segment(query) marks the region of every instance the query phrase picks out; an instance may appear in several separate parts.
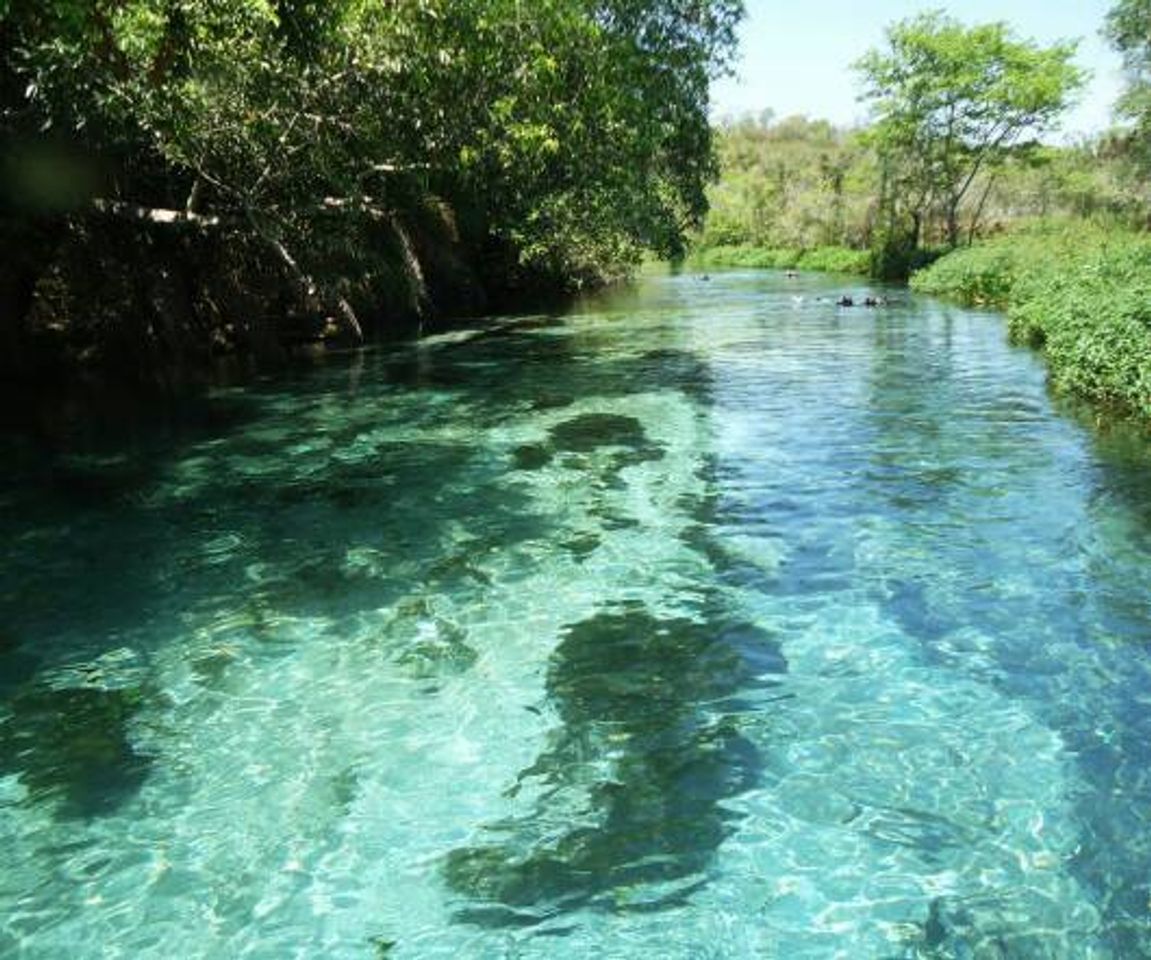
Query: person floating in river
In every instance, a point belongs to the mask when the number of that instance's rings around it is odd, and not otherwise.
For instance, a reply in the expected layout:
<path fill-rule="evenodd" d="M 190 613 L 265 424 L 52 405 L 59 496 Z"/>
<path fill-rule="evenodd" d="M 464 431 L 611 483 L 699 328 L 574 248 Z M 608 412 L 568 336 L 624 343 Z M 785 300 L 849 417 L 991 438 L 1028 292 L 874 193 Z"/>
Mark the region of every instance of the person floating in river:
<path fill-rule="evenodd" d="M 862 300 L 861 305 L 869 308 L 873 308 L 887 305 L 888 301 L 885 297 L 868 295 Z M 853 297 L 849 295 L 844 295 L 836 301 L 837 306 L 844 307 L 855 307 L 856 303 Z"/>

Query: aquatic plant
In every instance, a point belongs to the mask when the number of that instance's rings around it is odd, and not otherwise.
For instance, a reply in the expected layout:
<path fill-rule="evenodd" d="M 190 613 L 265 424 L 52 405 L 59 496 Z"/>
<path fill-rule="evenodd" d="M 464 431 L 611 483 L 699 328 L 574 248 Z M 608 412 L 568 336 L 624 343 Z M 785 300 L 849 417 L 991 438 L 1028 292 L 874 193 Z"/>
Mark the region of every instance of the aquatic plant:
<path fill-rule="evenodd" d="M 0 720 L 0 771 L 17 774 L 35 799 L 56 800 L 61 816 L 87 818 L 110 813 L 136 793 L 148 775 L 152 758 L 138 751 L 130 735 L 130 724 L 144 702 L 144 689 L 137 687 L 105 689 L 100 687 L 56 688 L 37 685 L 17 695 L 8 706 L 7 716 Z"/>

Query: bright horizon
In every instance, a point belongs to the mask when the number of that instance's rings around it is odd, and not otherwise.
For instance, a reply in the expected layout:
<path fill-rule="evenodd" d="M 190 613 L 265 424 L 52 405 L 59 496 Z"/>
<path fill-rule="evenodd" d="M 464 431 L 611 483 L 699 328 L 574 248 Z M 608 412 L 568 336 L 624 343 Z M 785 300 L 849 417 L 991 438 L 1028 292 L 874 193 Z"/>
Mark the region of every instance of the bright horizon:
<path fill-rule="evenodd" d="M 1120 58 L 1098 33 L 1114 0 L 967 0 L 943 3 L 926 0 L 870 0 L 863 15 L 859 0 L 823 0 L 787 5 L 765 0 L 747 0 L 748 16 L 740 29 L 740 53 L 735 76 L 715 83 L 712 93 L 712 114 L 716 119 L 772 110 L 777 118 L 800 114 L 846 126 L 866 122 L 868 109 L 856 99 L 860 84 L 850 66 L 869 49 L 883 45 L 886 26 L 924 10 L 941 9 L 967 24 L 1005 20 L 1018 36 L 1047 45 L 1065 39 L 1081 39 L 1076 62 L 1093 74 L 1075 106 L 1067 112 L 1062 128 L 1049 137 L 1057 141 L 1100 132 L 1113 125 L 1112 109 L 1122 87 Z"/>

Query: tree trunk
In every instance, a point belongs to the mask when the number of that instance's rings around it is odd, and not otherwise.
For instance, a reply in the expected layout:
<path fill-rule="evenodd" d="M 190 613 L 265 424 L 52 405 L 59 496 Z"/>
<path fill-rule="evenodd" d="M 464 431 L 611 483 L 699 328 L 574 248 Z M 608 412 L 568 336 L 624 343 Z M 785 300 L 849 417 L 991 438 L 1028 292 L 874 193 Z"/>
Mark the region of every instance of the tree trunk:
<path fill-rule="evenodd" d="M 364 341 L 363 331 L 356 314 L 349 302 L 341 295 L 322 291 L 314 279 L 301 268 L 298 262 L 280 239 L 259 226 L 253 217 L 249 216 L 249 221 L 256 232 L 275 252 L 282 263 L 296 282 L 309 303 L 313 303 L 322 309 L 334 306 L 334 312 L 344 328 L 358 344 Z"/>
<path fill-rule="evenodd" d="M 948 202 L 946 219 L 947 239 L 949 247 L 953 249 L 959 246 L 960 234 L 959 213 L 958 209 L 959 203 L 958 199 L 953 199 Z"/>

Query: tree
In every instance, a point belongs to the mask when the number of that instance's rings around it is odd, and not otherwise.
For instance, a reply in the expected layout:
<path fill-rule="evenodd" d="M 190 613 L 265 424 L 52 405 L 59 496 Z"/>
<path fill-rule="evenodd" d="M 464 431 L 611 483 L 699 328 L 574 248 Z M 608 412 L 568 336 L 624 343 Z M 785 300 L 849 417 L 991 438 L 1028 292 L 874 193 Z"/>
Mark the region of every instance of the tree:
<path fill-rule="evenodd" d="M 723 176 L 710 193 L 711 205 L 707 226 L 700 239 L 703 246 L 749 244 L 777 250 L 809 249 L 822 246 L 858 245 L 863 242 L 871 181 L 871 156 L 859 146 L 857 131 L 836 128 L 827 121 L 794 116 L 777 119 L 768 111 L 758 116 L 745 116 L 721 124 L 717 131 L 717 144 Z"/>
<path fill-rule="evenodd" d="M 1123 57 L 1126 87 L 1117 105 L 1117 112 L 1123 117 L 1133 122 L 1134 128 L 1123 144 L 1124 149 L 1144 172 L 1151 168 L 1151 0 L 1119 0 L 1109 13 L 1104 26 L 1104 34 Z"/>
<path fill-rule="evenodd" d="M 967 27 L 940 12 L 929 12 L 898 22 L 887 30 L 887 49 L 871 51 L 855 65 L 865 85 L 862 99 L 871 103 L 875 122 L 871 136 L 878 153 L 884 178 L 883 201 L 890 228 L 903 224 L 912 248 L 919 247 L 928 218 L 941 218 L 947 243 L 959 244 L 961 208 L 981 174 L 992 174 L 1018 143 L 1052 128 L 1086 77 L 1072 62 L 1076 43 L 1059 43 L 1047 48 L 1015 37 L 1004 22 Z M 978 205 L 971 216 L 978 220 Z"/>
<path fill-rule="evenodd" d="M 1119 0 L 1109 13 L 1105 22 L 1104 33 L 1118 51 L 1123 55 L 1126 74 L 1127 87 L 1118 106 L 1122 113 L 1142 123 L 1146 123 L 1151 117 L 1151 0 Z"/>
<path fill-rule="evenodd" d="M 295 283 L 309 314 L 331 315 L 354 334 L 359 327 L 343 281 L 358 272 L 351 249 L 393 257 L 380 276 L 404 274 L 413 287 L 421 285 L 409 224 L 434 219 L 474 260 L 496 291 L 517 285 L 580 286 L 622 275 L 646 249 L 673 255 L 706 209 L 705 188 L 715 171 L 708 111 L 709 81 L 731 63 L 743 0 L 0 0 L 0 194 L 0 301 L 24 304 L 42 256 L 22 258 L 18 283 L 4 280 L 32 217 L 23 209 L 8 217 L 4 208 L 33 195 L 23 181 L 46 166 L 24 150 L 40 150 L 46 133 L 61 145 L 60 156 L 84 155 L 97 175 L 80 191 L 81 177 L 57 176 L 60 198 L 33 212 L 53 215 L 55 227 L 71 231 L 88 214 L 128 213 L 144 224 L 218 225 L 244 241 L 244 263 L 267 259 Z M 334 261 L 349 265 L 343 275 L 327 268 Z"/>

